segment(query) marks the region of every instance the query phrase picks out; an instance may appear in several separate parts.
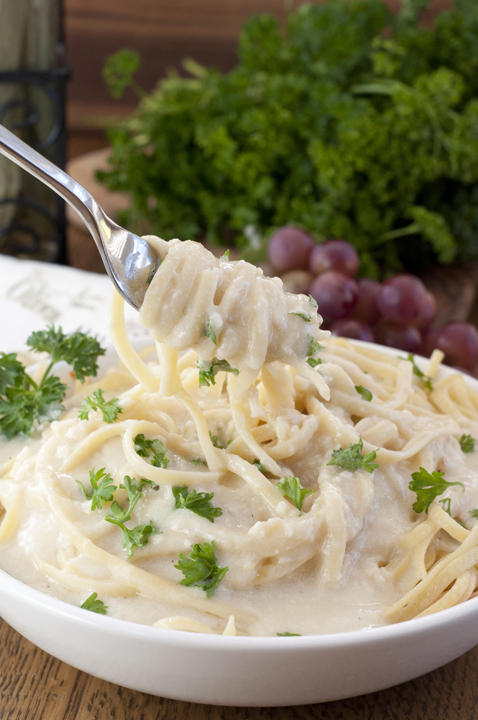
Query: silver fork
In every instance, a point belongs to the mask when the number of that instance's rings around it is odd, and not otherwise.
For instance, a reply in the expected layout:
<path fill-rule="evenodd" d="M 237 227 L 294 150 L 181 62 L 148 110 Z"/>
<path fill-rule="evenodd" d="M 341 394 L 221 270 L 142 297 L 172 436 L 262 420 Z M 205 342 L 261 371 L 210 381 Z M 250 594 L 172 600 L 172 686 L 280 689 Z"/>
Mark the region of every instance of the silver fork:
<path fill-rule="evenodd" d="M 63 171 L 0 124 L 0 152 L 55 191 L 67 202 L 71 205 L 82 218 L 95 241 L 108 274 L 119 292 L 135 309 L 139 310 L 143 302 L 146 290 L 160 263 L 160 259 L 155 249 L 150 246 L 147 241 L 119 226 L 109 218 L 88 191 Z"/>

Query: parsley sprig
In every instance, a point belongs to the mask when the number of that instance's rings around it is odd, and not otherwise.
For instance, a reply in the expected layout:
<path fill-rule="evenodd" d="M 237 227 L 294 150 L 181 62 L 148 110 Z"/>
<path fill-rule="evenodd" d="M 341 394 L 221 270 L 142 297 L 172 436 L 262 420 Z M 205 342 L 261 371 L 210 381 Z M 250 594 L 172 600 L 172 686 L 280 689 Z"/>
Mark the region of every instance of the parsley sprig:
<path fill-rule="evenodd" d="M 373 462 L 376 458 L 376 451 L 370 452 L 362 457 L 363 441 L 360 435 L 359 443 L 351 444 L 345 449 L 334 450 L 332 454 L 332 458 L 326 465 L 336 465 L 347 470 L 354 471 L 361 468 L 371 473 L 380 466 Z"/>
<path fill-rule="evenodd" d="M 105 519 L 110 522 L 118 525 L 131 520 L 131 514 L 139 500 L 143 497 L 144 493 L 143 489 L 143 485 L 148 485 L 152 487 L 158 486 L 153 481 L 143 478 L 138 482 L 126 474 L 123 482 L 118 486 L 122 489 L 126 489 L 128 498 L 128 504 L 124 507 L 120 506 L 116 499 L 111 506 L 111 515 L 107 515 Z"/>
<path fill-rule="evenodd" d="M 198 360 L 197 364 L 199 371 L 199 387 L 204 386 L 216 385 L 215 377 L 220 372 L 230 372 L 237 376 L 239 374 L 239 370 L 235 368 L 232 368 L 227 360 L 219 360 L 215 358 L 211 361 L 203 360 Z"/>
<path fill-rule="evenodd" d="M 157 467 L 165 469 L 171 460 L 166 456 L 167 449 L 160 439 L 146 440 L 144 434 L 140 433 L 134 439 L 134 445 L 136 453 L 140 456 L 146 458 L 151 458 L 151 465 Z"/>
<path fill-rule="evenodd" d="M 79 332 L 66 336 L 60 328 L 56 329 L 53 325 L 44 330 L 32 333 L 26 343 L 34 352 L 50 352 L 51 359 L 40 381 L 36 383 L 28 374 L 25 366 L 17 359 L 17 355 L 13 353 L 8 354 L 0 353 L 0 431 L 9 439 L 20 433 L 30 434 L 33 430 L 36 422 L 52 421 L 58 418 L 64 408 L 61 403 L 66 393 L 66 385 L 57 377 L 50 374 L 53 367 L 58 361 L 65 361 L 71 366 L 78 379 L 83 382 L 86 376 L 97 375 L 97 358 L 105 352 L 96 339 Z"/>
<path fill-rule="evenodd" d="M 97 339 L 80 332 L 76 332 L 69 335 L 64 334 L 61 327 L 57 329 L 52 325 L 45 330 L 33 332 L 27 340 L 27 345 L 37 352 L 48 352 L 51 356 L 51 360 L 46 372 L 48 374 L 53 365 L 60 361 L 65 361 L 72 367 L 77 379 L 84 383 L 85 377 L 96 376 L 98 370 L 97 359 L 106 352 L 101 346 Z"/>
<path fill-rule="evenodd" d="M 207 597 L 212 597 L 215 593 L 219 584 L 227 572 L 229 567 L 222 568 L 218 566 L 215 548 L 215 543 L 213 540 L 212 543 L 194 544 L 189 554 L 180 553 L 178 562 L 174 567 L 180 570 L 185 578 L 179 582 L 182 585 L 199 587 L 206 592 Z"/>
<path fill-rule="evenodd" d="M 304 501 L 307 496 L 316 492 L 316 491 L 302 488 L 299 479 L 293 476 L 289 476 L 281 479 L 276 485 L 284 494 L 288 498 L 293 502 L 300 511 L 302 511 L 302 506 Z"/>
<path fill-rule="evenodd" d="M 460 446 L 463 453 L 470 453 L 474 451 L 475 447 L 475 439 L 471 435 L 467 434 L 462 434 L 459 441 Z"/>
<path fill-rule="evenodd" d="M 105 605 L 104 602 L 98 599 L 98 594 L 94 591 L 82 604 L 80 607 L 83 609 L 103 615 L 107 615 L 108 606 Z"/>
<path fill-rule="evenodd" d="M 127 491 L 128 499 L 128 503 L 124 508 L 115 500 L 111 506 L 111 514 L 106 516 L 105 520 L 118 526 L 123 531 L 123 547 L 126 551 L 126 557 L 130 558 L 135 548 L 145 546 L 148 542 L 150 535 L 160 532 L 154 527 L 152 519 L 148 524 L 139 525 L 131 529 L 126 527 L 125 523 L 131 519 L 131 514 L 138 501 L 144 496 L 143 485 L 149 485 L 155 487 L 156 483 L 143 478 L 138 482 L 129 476 L 125 476 L 124 481 L 119 487 Z"/>
<path fill-rule="evenodd" d="M 113 398 L 108 401 L 104 401 L 103 391 L 100 387 L 84 400 L 78 414 L 79 419 L 88 420 L 90 410 L 96 411 L 100 409 L 105 423 L 110 424 L 114 422 L 122 411 L 117 398 Z"/>
<path fill-rule="evenodd" d="M 102 509 L 104 503 L 109 502 L 113 499 L 114 493 L 117 489 L 117 486 L 113 484 L 113 480 L 109 474 L 105 472 L 105 468 L 102 468 L 96 472 L 94 468 L 89 471 L 91 488 L 90 492 L 86 491 L 81 481 L 76 480 L 76 484 L 87 500 L 91 501 L 91 510 Z"/>
<path fill-rule="evenodd" d="M 434 500 L 451 486 L 458 485 L 464 489 L 463 483 L 459 482 L 447 482 L 443 477 L 445 472 L 440 472 L 434 471 L 430 473 L 422 467 L 418 471 L 411 474 L 413 479 L 409 484 L 409 489 L 417 494 L 417 500 L 413 505 L 413 510 L 418 513 L 425 511 L 427 513 L 430 505 Z"/>
<path fill-rule="evenodd" d="M 215 517 L 220 517 L 223 513 L 222 509 L 211 505 L 211 501 L 214 497 L 214 493 L 197 492 L 194 488 L 188 491 L 188 486 L 173 486 L 172 490 L 175 501 L 175 509 L 184 509 L 189 510 L 213 523 Z"/>

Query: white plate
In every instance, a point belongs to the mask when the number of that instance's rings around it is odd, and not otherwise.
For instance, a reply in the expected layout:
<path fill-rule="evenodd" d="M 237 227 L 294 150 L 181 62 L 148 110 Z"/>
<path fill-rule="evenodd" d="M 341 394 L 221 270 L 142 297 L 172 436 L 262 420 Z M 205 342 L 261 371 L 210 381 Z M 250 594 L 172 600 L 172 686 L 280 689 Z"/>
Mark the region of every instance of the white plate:
<path fill-rule="evenodd" d="M 294 637 L 238 637 L 205 635 L 148 627 L 87 612 L 43 594 L 0 571 L 0 614 L 10 625 L 43 650 L 81 670 L 128 688 L 184 701 L 234 706 L 281 706 L 317 703 L 350 697 L 379 690 L 407 681 L 447 663 L 478 644 L 478 598 L 437 614 L 390 626 L 331 635 Z M 466 378 L 472 387 L 478 388 L 477 380 Z M 379 348 L 390 354 L 402 354 L 387 348 Z M 444 368 L 443 375 L 452 370 Z"/>

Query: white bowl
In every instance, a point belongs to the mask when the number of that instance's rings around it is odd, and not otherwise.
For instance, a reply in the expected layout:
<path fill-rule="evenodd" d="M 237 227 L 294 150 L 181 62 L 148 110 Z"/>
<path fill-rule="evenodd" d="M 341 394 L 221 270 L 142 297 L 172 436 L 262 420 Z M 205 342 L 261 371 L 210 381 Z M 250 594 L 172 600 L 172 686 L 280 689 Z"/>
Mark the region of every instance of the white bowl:
<path fill-rule="evenodd" d="M 437 614 L 391 626 L 331 635 L 295 637 L 230 637 L 159 629 L 98 615 L 75 607 L 40 593 L 0 571 L 0 613 L 7 622 L 33 643 L 54 656 L 83 671 L 128 688 L 183 701 L 234 706 L 282 706 L 318 703 L 369 693 L 407 681 L 432 670 L 454 659 L 478 643 L 478 598 Z"/>
<path fill-rule="evenodd" d="M 336 700 L 380 690 L 409 680 L 440 667 L 478 644 L 478 598 L 433 615 L 390 626 L 331 635 L 295 637 L 231 637 L 158 629 L 95 614 L 70 605 L 43 594 L 0 571 L 0 614 L 9 624 L 37 646 L 74 667 L 109 681 L 132 689 L 183 701 L 234 706 L 281 706 L 307 704 Z M 478 387 L 476 380 L 466 378 L 474 388 Z M 399 351 L 382 348 L 391 354 Z M 452 372 L 444 367 L 443 374 Z"/>

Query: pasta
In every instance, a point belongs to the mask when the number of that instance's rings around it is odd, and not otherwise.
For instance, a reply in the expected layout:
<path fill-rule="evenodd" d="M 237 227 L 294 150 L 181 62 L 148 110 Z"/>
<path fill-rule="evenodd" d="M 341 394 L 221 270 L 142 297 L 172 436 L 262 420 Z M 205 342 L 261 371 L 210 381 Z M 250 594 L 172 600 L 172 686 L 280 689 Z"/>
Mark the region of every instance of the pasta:
<path fill-rule="evenodd" d="M 77 606 L 95 592 L 114 616 L 162 628 L 231 635 L 315 634 L 365 628 L 407 620 L 449 608 L 476 595 L 478 586 L 478 493 L 478 465 L 475 452 L 463 452 L 459 439 L 478 436 L 478 393 L 470 390 L 459 373 L 440 373 L 441 354 L 436 350 L 423 374 L 410 359 L 327 335 L 309 298 L 284 294 L 280 283 L 247 263 L 216 259 L 199 244 L 153 239 L 163 262 L 148 289 L 140 317 L 156 342 L 139 353 L 126 336 L 121 298 L 112 295 L 111 334 L 121 362 L 99 378 L 75 384 L 60 420 L 44 425 L 29 442 L 3 443 L 4 464 L 0 468 L 0 567 L 27 583 Z M 447 481 L 424 512 L 417 509 L 418 491 L 410 489 L 411 477 L 421 469 Z M 78 410 L 85 398 L 101 387 L 107 399 L 116 398 L 121 411 L 114 422 L 106 423 L 99 409 L 80 419 Z M 215 577 L 187 587 L 185 565 L 206 552 L 214 553 Z M 115 491 L 94 508 L 88 489 L 107 475 Z M 202 513 L 190 509 L 199 496 Z"/>

